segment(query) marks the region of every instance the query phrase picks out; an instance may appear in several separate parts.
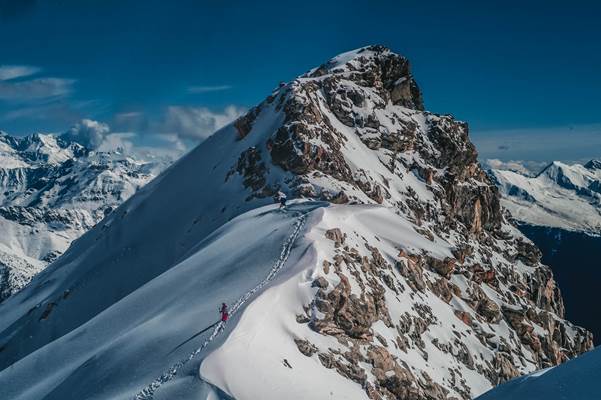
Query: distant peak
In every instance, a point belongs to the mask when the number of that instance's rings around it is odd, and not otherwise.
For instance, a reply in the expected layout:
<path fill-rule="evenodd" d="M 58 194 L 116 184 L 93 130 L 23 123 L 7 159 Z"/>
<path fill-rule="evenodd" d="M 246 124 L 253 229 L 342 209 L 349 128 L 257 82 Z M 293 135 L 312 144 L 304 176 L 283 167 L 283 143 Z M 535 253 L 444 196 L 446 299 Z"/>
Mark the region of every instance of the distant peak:
<path fill-rule="evenodd" d="M 601 170 L 601 160 L 596 159 L 592 159 L 594 160 L 591 160 L 584 165 L 584 167 L 590 170 Z"/>

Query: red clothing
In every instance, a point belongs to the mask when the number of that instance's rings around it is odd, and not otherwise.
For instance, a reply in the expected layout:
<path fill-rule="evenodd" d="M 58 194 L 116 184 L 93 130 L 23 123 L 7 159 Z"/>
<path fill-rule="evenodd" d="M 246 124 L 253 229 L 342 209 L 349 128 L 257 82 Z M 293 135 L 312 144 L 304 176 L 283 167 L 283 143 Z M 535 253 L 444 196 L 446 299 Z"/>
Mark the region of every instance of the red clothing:
<path fill-rule="evenodd" d="M 222 304 L 221 309 L 220 307 L 221 319 L 222 322 L 226 322 L 228 320 L 229 316 L 228 309 L 226 304 Z"/>

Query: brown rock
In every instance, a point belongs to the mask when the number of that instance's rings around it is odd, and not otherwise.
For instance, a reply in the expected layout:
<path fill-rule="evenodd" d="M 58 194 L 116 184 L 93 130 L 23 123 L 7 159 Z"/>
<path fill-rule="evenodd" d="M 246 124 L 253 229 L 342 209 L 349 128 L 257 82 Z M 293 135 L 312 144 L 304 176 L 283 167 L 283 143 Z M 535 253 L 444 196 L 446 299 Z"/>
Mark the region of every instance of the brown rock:
<path fill-rule="evenodd" d="M 343 234 L 339 228 L 334 228 L 326 231 L 325 236 L 329 239 L 335 242 L 336 247 L 338 247 L 344 244 L 345 239 L 345 235 Z"/>
<path fill-rule="evenodd" d="M 447 256 L 443 261 L 438 259 L 427 255 L 427 264 L 434 270 L 439 274 L 444 277 L 449 278 L 455 268 L 455 264 L 456 260 Z"/>
<path fill-rule="evenodd" d="M 329 286 L 329 282 L 324 277 L 320 276 L 319 277 L 315 279 L 312 283 L 311 287 L 316 287 L 321 289 L 325 289 Z"/>
<path fill-rule="evenodd" d="M 298 348 L 301 353 L 308 357 L 310 357 L 318 351 L 317 347 L 311 343 L 307 340 L 301 339 L 294 339 L 295 342 Z"/>

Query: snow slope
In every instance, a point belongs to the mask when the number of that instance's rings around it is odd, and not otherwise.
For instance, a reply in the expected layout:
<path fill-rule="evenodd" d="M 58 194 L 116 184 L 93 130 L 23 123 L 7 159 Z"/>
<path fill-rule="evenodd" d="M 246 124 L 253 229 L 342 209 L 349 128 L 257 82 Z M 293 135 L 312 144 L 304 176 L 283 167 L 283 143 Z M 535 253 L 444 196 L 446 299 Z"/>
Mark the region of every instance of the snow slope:
<path fill-rule="evenodd" d="M 269 206 L 247 213 L 220 228 L 190 253 L 185 260 L 69 333 L 21 360 L 0 374 L 4 395 L 11 399 L 68 398 L 132 398 L 139 388 L 152 381 L 156 373 L 186 356 L 200 341 L 192 342 L 171 353 L 178 344 L 202 328 L 218 320 L 217 308 L 222 300 L 231 304 L 262 281 L 280 255 L 281 245 L 292 232 L 296 219 Z M 70 305 L 71 296 L 57 305 L 57 311 Z M 303 213 L 317 205 L 309 204 L 299 208 Z M 221 338 L 217 338 L 206 351 L 219 345 Z M 235 326 L 238 316 L 234 311 L 230 324 Z M 57 363 L 58 353 L 62 359 Z"/>
<path fill-rule="evenodd" d="M 601 354 L 601 349 L 596 349 L 560 366 L 515 379 L 500 386 L 480 396 L 477 400 L 554 400 L 597 399 L 601 398 Z"/>
<path fill-rule="evenodd" d="M 114 208 L 132 195 L 139 188 L 160 172 L 168 164 L 169 160 L 150 160 L 136 159 L 116 151 L 98 152 L 84 147 L 76 141 L 66 139 L 64 135 L 36 134 L 24 137 L 16 137 L 0 132 L 0 233 L 0 289 L 0 302 L 23 287 L 32 277 L 66 250 L 71 242 L 93 226 Z"/>
<path fill-rule="evenodd" d="M 514 171 L 498 170 L 491 171 L 493 177 L 503 195 L 502 203 L 511 213 L 516 220 L 532 225 L 543 226 L 587 233 L 593 235 L 599 235 L 601 231 L 601 163 L 594 160 L 584 165 L 577 164 L 569 165 L 557 161 L 552 163 L 537 175 L 533 177 L 526 176 Z"/>
<path fill-rule="evenodd" d="M 19 293 L 0 304 L 0 385 L 10 399 L 172 399 L 391 398 L 468 399 L 507 379 L 562 362 L 592 347 L 590 333 L 564 320 L 562 300 L 549 269 L 540 263 L 539 251 L 504 219 L 497 191 L 478 164 L 476 151 L 468 138 L 467 125 L 452 118 L 426 112 L 407 60 L 378 45 L 343 54 L 280 87 L 244 116 L 219 131 L 158 176 L 71 245 L 67 251 Z M 219 326 L 185 342 L 218 319 L 217 307 L 223 300 L 232 306 L 232 319 L 220 330 Z M 286 193 L 293 204 L 284 212 L 271 205 L 278 190 Z"/>

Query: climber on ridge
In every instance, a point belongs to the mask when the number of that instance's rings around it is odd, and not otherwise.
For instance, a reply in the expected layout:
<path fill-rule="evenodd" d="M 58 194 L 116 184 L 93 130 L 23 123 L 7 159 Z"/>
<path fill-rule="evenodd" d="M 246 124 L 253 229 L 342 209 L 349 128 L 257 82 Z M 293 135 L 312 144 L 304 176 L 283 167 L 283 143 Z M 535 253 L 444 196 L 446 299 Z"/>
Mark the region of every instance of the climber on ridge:
<path fill-rule="evenodd" d="M 286 204 L 286 200 L 287 200 L 286 194 L 282 192 L 278 192 L 277 197 L 278 195 L 278 200 L 280 205 L 280 209 L 283 208 L 285 208 Z"/>
<path fill-rule="evenodd" d="M 226 304 L 227 303 L 222 303 L 221 307 L 219 311 L 221 314 L 221 322 L 225 322 L 228 320 L 229 316 L 228 308 Z"/>

